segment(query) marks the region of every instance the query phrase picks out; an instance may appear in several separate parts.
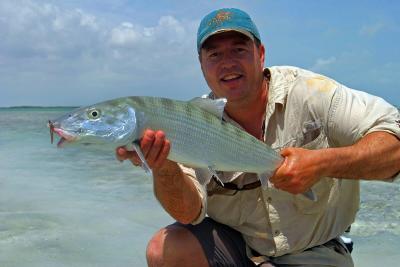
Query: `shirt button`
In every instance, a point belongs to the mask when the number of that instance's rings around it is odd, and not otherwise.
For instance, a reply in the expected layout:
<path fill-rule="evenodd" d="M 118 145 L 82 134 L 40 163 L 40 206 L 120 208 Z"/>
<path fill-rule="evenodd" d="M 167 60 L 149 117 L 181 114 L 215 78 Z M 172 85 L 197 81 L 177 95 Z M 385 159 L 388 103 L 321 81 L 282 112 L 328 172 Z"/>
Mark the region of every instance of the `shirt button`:
<path fill-rule="evenodd" d="M 272 198 L 270 197 L 268 197 L 267 200 L 268 203 L 271 203 L 272 202 Z"/>
<path fill-rule="evenodd" d="M 275 230 L 274 233 L 277 237 L 280 233 L 280 231 L 279 230 Z"/>

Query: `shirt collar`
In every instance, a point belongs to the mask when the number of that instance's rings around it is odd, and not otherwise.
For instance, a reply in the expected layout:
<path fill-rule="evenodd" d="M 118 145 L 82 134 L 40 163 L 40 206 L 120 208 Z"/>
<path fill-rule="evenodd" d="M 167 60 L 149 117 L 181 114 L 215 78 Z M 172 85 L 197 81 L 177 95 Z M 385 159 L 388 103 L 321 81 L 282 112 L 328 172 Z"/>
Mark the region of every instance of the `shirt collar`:
<path fill-rule="evenodd" d="M 277 68 L 272 67 L 270 68 L 265 68 L 263 71 L 264 75 L 267 80 L 268 84 L 268 101 L 266 107 L 265 117 L 265 121 L 268 122 L 268 121 L 275 109 L 276 104 L 285 105 L 288 88 L 288 81 L 284 74 Z M 244 129 L 240 125 L 232 119 L 224 111 L 223 118 L 224 120 L 229 122 L 242 129 Z M 206 97 L 213 99 L 215 99 L 215 95 L 211 91 Z"/>
<path fill-rule="evenodd" d="M 265 77 L 268 81 L 268 102 L 267 106 L 275 106 L 275 104 L 278 104 L 285 105 L 286 102 L 287 88 L 288 83 L 287 82 L 284 75 L 279 71 L 273 68 L 265 68 L 263 72 Z"/>

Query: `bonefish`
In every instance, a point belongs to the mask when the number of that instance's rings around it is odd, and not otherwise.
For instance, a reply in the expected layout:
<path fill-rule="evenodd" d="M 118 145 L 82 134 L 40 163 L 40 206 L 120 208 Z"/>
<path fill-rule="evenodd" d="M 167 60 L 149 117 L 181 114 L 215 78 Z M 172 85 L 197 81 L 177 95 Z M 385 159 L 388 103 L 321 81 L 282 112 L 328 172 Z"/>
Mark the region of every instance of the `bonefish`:
<path fill-rule="evenodd" d="M 255 173 L 257 174 L 263 186 L 267 186 L 267 179 L 283 161 L 282 157 L 270 147 L 250 134 L 223 120 L 223 113 L 226 99 L 213 99 L 198 98 L 188 101 L 183 101 L 154 97 L 139 97 L 135 96 L 115 99 L 77 109 L 55 120 L 49 121 L 50 132 L 52 141 L 54 132 L 60 136 L 58 147 L 62 147 L 69 144 L 91 144 L 116 147 L 121 146 L 132 146 L 141 158 L 144 168 L 149 170 L 138 142 L 142 136 L 145 129 L 162 130 L 171 143 L 171 147 L 168 159 L 196 169 L 205 178 L 201 183 L 208 183 L 213 175 L 223 183 L 228 182 L 218 177 L 217 171 L 233 171 Z"/>

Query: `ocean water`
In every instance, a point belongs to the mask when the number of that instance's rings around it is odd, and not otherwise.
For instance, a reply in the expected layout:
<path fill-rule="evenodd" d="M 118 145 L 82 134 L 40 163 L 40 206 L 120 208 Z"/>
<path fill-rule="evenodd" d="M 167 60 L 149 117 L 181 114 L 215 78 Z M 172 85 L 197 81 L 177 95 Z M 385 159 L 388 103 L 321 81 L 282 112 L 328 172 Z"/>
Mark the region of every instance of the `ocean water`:
<path fill-rule="evenodd" d="M 174 221 L 162 209 L 154 197 L 151 178 L 141 170 L 128 163 L 121 163 L 116 160 L 113 151 L 71 148 L 61 150 L 50 144 L 49 131 L 45 125 L 48 120 L 66 112 L 69 108 L 0 108 L 0 267 L 59 267 L 73 266 L 77 267 L 102 266 L 106 267 L 146 266 L 145 251 L 147 241 L 161 227 Z M 357 266 L 399 266 L 400 255 L 400 181 L 394 183 L 372 182 L 362 182 L 361 209 L 350 234 L 355 242 L 354 258 Z"/>

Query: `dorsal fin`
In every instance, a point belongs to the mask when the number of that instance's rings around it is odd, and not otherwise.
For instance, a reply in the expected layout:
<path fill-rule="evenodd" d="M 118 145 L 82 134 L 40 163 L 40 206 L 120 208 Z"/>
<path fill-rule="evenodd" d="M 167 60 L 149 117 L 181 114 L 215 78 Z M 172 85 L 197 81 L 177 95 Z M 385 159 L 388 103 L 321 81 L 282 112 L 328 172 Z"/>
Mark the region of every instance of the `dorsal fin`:
<path fill-rule="evenodd" d="M 208 112 L 213 114 L 222 120 L 224 109 L 227 101 L 225 98 L 215 99 L 216 100 L 206 98 L 196 97 L 188 102 Z"/>

